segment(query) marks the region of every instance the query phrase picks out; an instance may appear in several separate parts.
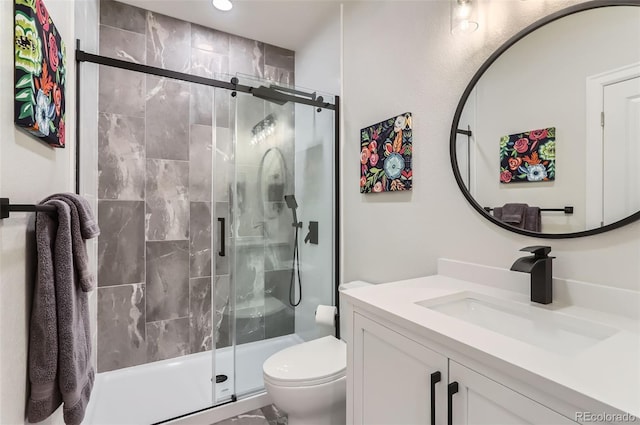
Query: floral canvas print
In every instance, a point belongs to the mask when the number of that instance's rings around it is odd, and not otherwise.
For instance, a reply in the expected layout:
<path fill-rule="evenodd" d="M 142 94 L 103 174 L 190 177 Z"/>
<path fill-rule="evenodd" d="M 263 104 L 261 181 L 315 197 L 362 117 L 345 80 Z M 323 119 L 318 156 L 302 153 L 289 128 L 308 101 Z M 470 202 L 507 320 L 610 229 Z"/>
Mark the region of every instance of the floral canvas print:
<path fill-rule="evenodd" d="M 502 137 L 500 141 L 500 183 L 553 181 L 555 178 L 555 126 L 544 129 L 534 130 Z"/>
<path fill-rule="evenodd" d="M 361 151 L 360 164 L 361 168 L 360 193 L 377 193 L 391 191 L 399 191 L 412 190 L 412 113 L 404 113 L 404 114 L 391 118 L 361 130 Z"/>
<path fill-rule="evenodd" d="M 65 147 L 65 89 L 66 73 L 65 48 L 64 43 L 42 0 L 15 0 L 15 81 L 15 121 L 16 125 L 54 147 Z"/>

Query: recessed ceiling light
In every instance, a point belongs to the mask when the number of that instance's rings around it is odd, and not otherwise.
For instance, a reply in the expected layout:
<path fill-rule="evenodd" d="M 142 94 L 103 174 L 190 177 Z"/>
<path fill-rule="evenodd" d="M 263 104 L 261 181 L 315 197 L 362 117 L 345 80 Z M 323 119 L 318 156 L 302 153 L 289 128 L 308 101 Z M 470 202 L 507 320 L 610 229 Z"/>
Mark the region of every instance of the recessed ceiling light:
<path fill-rule="evenodd" d="M 227 11 L 231 10 L 233 6 L 230 0 L 212 0 L 212 3 L 214 7 L 222 11 Z"/>

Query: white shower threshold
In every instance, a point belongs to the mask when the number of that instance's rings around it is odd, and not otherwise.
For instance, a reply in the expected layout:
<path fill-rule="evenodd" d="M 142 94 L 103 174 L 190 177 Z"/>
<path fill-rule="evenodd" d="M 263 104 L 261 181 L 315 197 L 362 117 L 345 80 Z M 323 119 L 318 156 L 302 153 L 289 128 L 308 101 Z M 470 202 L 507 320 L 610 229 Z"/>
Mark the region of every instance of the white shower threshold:
<path fill-rule="evenodd" d="M 181 417 L 166 423 L 186 425 L 191 424 L 211 424 L 269 404 L 271 400 L 263 390 L 262 364 L 271 355 L 287 347 L 304 342 L 296 334 L 238 345 L 236 349 L 235 376 L 234 369 L 233 346 L 215 350 L 215 374 L 228 376 L 226 381 L 215 385 L 211 382 L 214 366 L 211 351 L 193 354 L 185 356 L 97 374 L 94 388 L 83 425 L 110 425 L 151 424 Z M 238 401 L 213 407 L 230 400 L 233 394 L 237 395 Z"/>

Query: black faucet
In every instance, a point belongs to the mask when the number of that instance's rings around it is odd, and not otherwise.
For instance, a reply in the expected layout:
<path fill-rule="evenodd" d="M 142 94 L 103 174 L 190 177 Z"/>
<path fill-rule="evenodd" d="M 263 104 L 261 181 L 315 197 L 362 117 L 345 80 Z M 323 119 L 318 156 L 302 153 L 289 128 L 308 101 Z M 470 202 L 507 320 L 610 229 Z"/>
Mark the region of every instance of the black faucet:
<path fill-rule="evenodd" d="M 520 249 L 520 251 L 530 252 L 534 254 L 533 256 L 522 257 L 516 260 L 511 267 L 511 271 L 517 271 L 530 273 L 531 277 L 531 301 L 543 304 L 550 304 L 552 301 L 552 259 L 556 257 L 548 256 L 551 251 L 551 247 L 547 246 L 531 246 Z"/>

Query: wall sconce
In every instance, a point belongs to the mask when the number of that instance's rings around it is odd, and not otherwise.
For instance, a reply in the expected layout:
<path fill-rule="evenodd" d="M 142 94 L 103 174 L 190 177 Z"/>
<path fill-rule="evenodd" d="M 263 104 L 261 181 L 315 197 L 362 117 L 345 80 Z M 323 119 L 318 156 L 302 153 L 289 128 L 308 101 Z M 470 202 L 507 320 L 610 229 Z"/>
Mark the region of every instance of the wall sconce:
<path fill-rule="evenodd" d="M 477 30 L 479 26 L 477 20 L 477 8 L 474 3 L 474 0 L 450 0 L 451 8 L 450 17 L 451 15 L 451 33 L 455 35 L 462 34 L 468 34 Z"/>
<path fill-rule="evenodd" d="M 252 136 L 251 140 L 251 144 L 255 145 L 264 141 L 268 136 L 272 135 L 275 131 L 277 120 L 273 114 L 270 114 L 253 127 L 251 131 Z"/>

